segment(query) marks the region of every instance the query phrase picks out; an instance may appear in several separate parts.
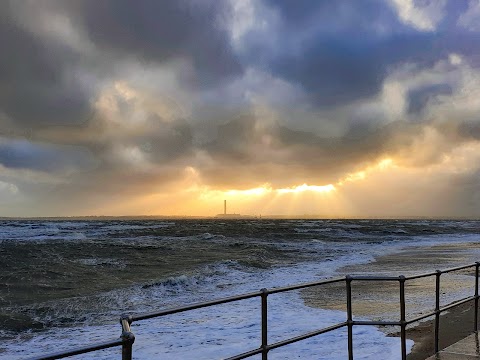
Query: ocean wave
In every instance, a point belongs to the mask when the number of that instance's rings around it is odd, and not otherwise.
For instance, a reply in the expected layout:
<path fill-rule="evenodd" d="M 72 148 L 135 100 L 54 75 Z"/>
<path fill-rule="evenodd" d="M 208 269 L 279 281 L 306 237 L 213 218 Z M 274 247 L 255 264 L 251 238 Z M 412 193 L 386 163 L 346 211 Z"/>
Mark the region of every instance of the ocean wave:
<path fill-rule="evenodd" d="M 175 222 L 164 222 L 160 223 L 156 222 L 155 224 L 106 224 L 99 229 L 110 231 L 120 231 L 135 230 L 156 229 L 167 228 L 171 227 L 175 225 Z"/>
<path fill-rule="evenodd" d="M 133 329 L 137 336 L 135 344 L 135 356 L 146 359 L 162 358 L 167 359 L 189 358 L 208 359 L 230 356 L 257 346 L 260 332 L 260 317 L 248 315 L 258 313 L 259 299 L 250 299 L 214 307 L 135 323 Z M 185 289 L 198 286 L 199 277 L 207 275 L 199 288 L 212 287 L 202 295 L 211 300 L 213 287 L 218 297 L 256 290 L 266 285 L 281 286 L 315 279 L 325 265 L 306 264 L 257 272 L 245 272 L 240 265 L 234 262 L 226 262 L 203 268 L 204 273 L 192 276 L 182 275 L 164 280 L 140 291 L 135 287 L 105 294 L 102 299 L 94 298 L 95 302 L 120 307 L 111 313 L 112 317 L 130 309 L 145 310 L 178 305 L 179 300 L 184 304 L 203 299 L 194 288 L 190 292 Z M 295 291 L 269 297 L 270 310 L 268 320 L 271 325 L 269 336 L 271 342 L 278 341 L 316 329 L 345 321 L 345 312 L 312 308 L 304 305 L 299 293 Z M 108 339 L 119 332 L 119 327 L 106 324 L 102 326 L 91 323 L 81 327 L 73 326 L 49 330 L 33 338 L 27 336 L 17 337 L 16 341 L 4 343 L 5 353 L 14 358 L 18 355 L 25 357 L 63 348 L 66 344 L 78 347 L 90 341 Z M 279 359 L 290 359 L 301 354 L 302 358 L 328 358 L 334 360 L 344 359 L 346 355 L 346 334 L 337 332 L 279 349 L 272 355 Z M 356 348 L 356 358 L 367 359 L 382 354 L 382 359 L 400 359 L 400 339 L 388 337 L 374 327 L 366 329 L 354 328 L 355 339 L 359 342 Z M 101 359 L 112 359 L 119 355 L 100 351 L 95 357 Z M 57 312 L 51 315 L 69 320 L 61 307 L 57 306 Z M 78 303 L 71 302 L 70 309 L 78 310 Z M 235 285 L 224 288 L 218 286 L 230 282 Z M 179 289 L 181 293 L 169 294 L 170 289 Z M 39 346 L 31 346 L 34 341 Z M 82 332 L 89 335 L 81 337 Z M 409 340 L 408 347 L 413 345 Z"/>
<path fill-rule="evenodd" d="M 81 259 L 76 259 L 72 261 L 78 263 L 85 265 L 90 266 L 111 267 L 120 269 L 124 269 L 126 267 L 126 263 L 117 259 L 105 258 L 85 258 Z"/>
<path fill-rule="evenodd" d="M 208 240 L 217 239 L 225 239 L 225 236 L 220 234 L 212 234 L 207 232 L 200 235 L 194 236 L 194 239 Z"/>

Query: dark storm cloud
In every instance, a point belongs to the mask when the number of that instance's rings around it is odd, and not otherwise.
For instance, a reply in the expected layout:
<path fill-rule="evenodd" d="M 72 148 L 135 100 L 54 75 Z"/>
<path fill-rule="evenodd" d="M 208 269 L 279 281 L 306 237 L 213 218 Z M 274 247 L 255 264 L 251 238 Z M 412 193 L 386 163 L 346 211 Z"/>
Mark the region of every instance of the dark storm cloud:
<path fill-rule="evenodd" d="M 469 139 L 471 139 L 480 140 L 480 121 L 476 120 L 478 121 L 467 121 L 461 122 L 458 126 L 458 134 L 463 137 Z"/>
<path fill-rule="evenodd" d="M 93 115 L 91 107 L 97 96 L 98 83 L 118 76 L 118 66 L 122 61 L 139 62 L 151 67 L 186 59 L 195 70 L 177 74 L 179 80 L 197 86 L 200 90 L 242 73 L 242 69 L 231 48 L 226 24 L 229 19 L 229 9 L 226 2 L 207 1 L 198 2 L 182 1 L 91 1 L 87 0 L 76 3 L 66 3 L 53 0 L 29 4 L 4 1 L 0 6 L 0 48 L 2 52 L 0 59 L 0 113 L 4 113 L 11 122 L 2 124 L 1 133 L 5 134 L 11 128 L 35 128 L 39 126 L 77 124 L 88 121 Z M 46 36 L 45 30 L 49 25 L 36 20 L 35 12 L 66 17 L 80 37 L 85 33 L 96 46 L 96 51 L 74 47 L 68 38 L 59 41 L 58 37 Z M 81 76 L 88 75 L 88 80 Z"/>
<path fill-rule="evenodd" d="M 408 113 L 419 113 L 426 106 L 429 101 L 435 98 L 435 96 L 442 95 L 452 95 L 453 92 L 452 87 L 448 84 L 434 84 L 424 86 L 410 90 L 407 96 L 408 102 Z"/>
<path fill-rule="evenodd" d="M 103 157 L 104 153 L 108 153 L 108 159 L 104 159 L 104 166 L 112 165 L 117 166 L 118 162 L 122 162 L 121 156 L 116 153 L 124 149 L 135 149 L 152 165 L 160 167 L 165 166 L 188 156 L 191 156 L 194 149 L 192 129 L 186 120 L 182 119 L 178 119 L 174 121 L 166 122 L 161 120 L 158 115 L 152 114 L 150 118 L 151 123 L 147 126 L 145 131 L 138 134 L 125 134 L 126 137 L 112 140 L 99 140 L 96 145 L 99 151 L 97 152 L 99 157 Z M 133 162 L 131 167 L 136 167 Z"/>
<path fill-rule="evenodd" d="M 146 153 L 151 161 L 158 164 L 163 164 L 167 161 L 173 161 L 180 157 L 190 154 L 193 149 L 193 136 L 191 128 L 187 121 L 183 119 L 179 119 L 169 123 L 163 123 L 162 128 L 156 132 L 149 135 L 147 134 L 141 137 L 137 143 L 142 151 Z"/>
<path fill-rule="evenodd" d="M 90 170 L 97 165 L 91 154 L 84 149 L 71 146 L 58 146 L 43 144 L 34 144 L 25 140 L 7 140 L 0 143 L 0 164 L 7 168 L 36 170 L 46 172 L 51 172 L 77 169 Z"/>
<path fill-rule="evenodd" d="M 265 34 L 256 30 L 245 36 L 246 58 L 255 63 L 260 61 L 265 70 L 283 78 L 292 83 L 299 84 L 305 89 L 312 104 L 322 107 L 341 105 L 353 101 L 368 98 L 378 93 L 386 76 L 397 66 L 407 62 L 415 63 L 418 67 L 429 67 L 452 52 L 458 52 L 465 55 L 472 55 L 471 44 L 478 40 L 478 34 L 468 33 L 456 27 L 453 16 L 457 16 L 466 5 L 462 2 L 451 2 L 448 7 L 451 11 L 439 25 L 438 31 L 424 32 L 400 22 L 397 13 L 387 1 L 370 0 L 353 2 L 344 0 L 336 1 L 273 1 L 266 1 L 270 8 L 280 13 L 281 24 Z M 271 41 L 275 43 L 272 51 Z"/>
<path fill-rule="evenodd" d="M 65 46 L 46 39 L 25 29 L 13 12 L 13 3 L 4 0 L 0 5 L 0 110 L 11 119 L 15 126 L 29 128 L 45 125 L 60 124 L 70 124 L 84 121 L 90 112 L 90 93 L 77 82 L 72 72 L 79 56 Z"/>
<path fill-rule="evenodd" d="M 224 1 L 213 1 L 205 0 L 198 2 L 183 0 L 169 0 L 165 1 L 147 0 L 138 1 L 122 0 L 107 0 L 103 1 L 87 0 L 83 2 L 83 14 L 85 28 L 91 40 L 101 49 L 112 51 L 117 54 L 136 57 L 147 62 L 161 63 L 181 59 L 190 60 L 196 72 L 194 78 L 188 79 L 198 84 L 208 85 L 241 73 L 242 69 L 234 54 L 229 41 L 229 35 L 222 22 L 229 21 L 229 12 L 228 3 Z"/>
<path fill-rule="evenodd" d="M 387 69 L 384 59 L 380 56 L 385 39 L 378 37 L 372 24 L 380 20 L 390 27 L 390 23 L 398 23 L 397 17 L 391 8 L 385 4 L 369 1 L 360 2 L 330 1 L 309 1 L 303 0 L 298 2 L 282 1 L 268 1 L 269 5 L 280 13 L 282 24 L 276 31 L 281 31 L 274 54 L 264 54 L 266 69 L 294 83 L 300 83 L 310 96 L 313 103 L 323 106 L 335 105 L 361 98 L 365 98 L 375 94 L 381 85 Z M 251 33 L 248 38 L 248 47 L 253 57 L 257 58 L 259 53 L 262 54 L 263 43 L 270 40 Z M 305 29 L 310 29 L 309 33 L 305 36 Z"/>

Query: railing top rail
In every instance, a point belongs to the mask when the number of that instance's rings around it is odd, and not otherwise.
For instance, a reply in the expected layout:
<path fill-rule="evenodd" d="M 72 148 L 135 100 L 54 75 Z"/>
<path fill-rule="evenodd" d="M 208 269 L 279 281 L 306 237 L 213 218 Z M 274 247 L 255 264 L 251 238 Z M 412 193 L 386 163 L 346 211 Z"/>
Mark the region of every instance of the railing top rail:
<path fill-rule="evenodd" d="M 239 360 L 247 358 L 262 353 L 262 348 L 258 348 L 253 350 L 251 350 L 237 355 L 224 359 L 227 360 Z"/>
<path fill-rule="evenodd" d="M 445 306 L 440 309 L 440 312 L 442 312 L 446 311 L 450 309 L 458 306 L 473 300 L 475 300 L 475 296 L 471 296 L 461 299 L 460 299 L 450 304 Z"/>
<path fill-rule="evenodd" d="M 273 288 L 271 289 L 267 289 L 267 293 L 269 294 L 273 294 L 283 292 L 296 290 L 311 287 L 329 284 L 339 282 L 343 282 L 345 281 L 345 277 L 340 277 L 342 278 L 335 278 L 324 280 L 312 282 L 298 284 L 289 286 Z"/>
<path fill-rule="evenodd" d="M 347 277 L 352 280 L 365 281 L 400 281 L 401 278 L 398 276 L 374 276 L 376 275 L 368 276 L 370 275 L 362 276 L 357 276 L 353 275 L 352 277 L 351 275 Z"/>
<path fill-rule="evenodd" d="M 428 272 L 430 273 L 416 274 L 418 275 L 405 276 L 405 281 L 417 279 L 428 277 L 434 276 L 438 273 L 434 272 Z"/>
<path fill-rule="evenodd" d="M 138 321 L 178 313 L 201 308 L 222 304 L 237 301 L 251 298 L 261 296 L 262 291 L 253 292 L 239 295 L 238 295 L 205 302 L 201 302 L 195 303 L 189 305 L 177 307 L 172 308 L 161 311 L 148 313 L 132 316 L 132 321 Z"/>
<path fill-rule="evenodd" d="M 124 340 L 120 338 L 119 339 L 110 341 L 97 343 L 89 346 L 75 348 L 70 350 L 57 352 L 35 357 L 29 358 L 26 360 L 50 360 L 63 358 L 67 357 L 86 353 L 99 350 L 110 348 L 123 345 Z"/>
<path fill-rule="evenodd" d="M 405 276 L 405 280 L 410 280 L 422 278 L 427 277 L 434 276 L 438 274 L 443 274 L 461 270 L 469 268 L 473 268 L 475 267 L 479 264 L 477 261 L 476 263 L 465 265 L 460 266 L 456 267 L 448 268 L 444 270 L 439 270 L 431 272 L 414 275 L 409 276 Z"/>
<path fill-rule="evenodd" d="M 465 269 L 477 266 L 477 263 L 475 263 L 471 264 L 462 266 L 455 267 L 444 270 L 441 270 L 441 272 L 442 274 Z"/>
<path fill-rule="evenodd" d="M 305 339 L 319 335 L 325 333 L 348 326 L 348 322 L 343 322 L 328 327 L 317 330 L 301 335 L 291 338 L 286 339 L 269 345 L 268 347 L 269 349 L 273 349 L 294 343 Z"/>

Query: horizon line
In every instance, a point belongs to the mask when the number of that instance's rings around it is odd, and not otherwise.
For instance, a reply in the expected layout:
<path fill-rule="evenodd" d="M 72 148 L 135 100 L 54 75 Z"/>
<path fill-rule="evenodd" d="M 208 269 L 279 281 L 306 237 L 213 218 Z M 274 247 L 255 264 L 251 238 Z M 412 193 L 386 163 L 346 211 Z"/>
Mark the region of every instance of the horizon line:
<path fill-rule="evenodd" d="M 288 214 L 248 215 L 234 214 L 239 216 L 234 218 L 223 217 L 221 213 L 216 215 L 83 215 L 61 216 L 0 216 L 0 220 L 23 220 L 46 219 L 95 219 L 99 218 L 108 219 L 129 219 L 161 218 L 176 219 L 213 219 L 226 220 L 277 219 L 310 219 L 343 220 L 368 220 L 372 219 L 381 220 L 409 220 L 407 219 L 417 220 L 480 220 L 480 216 L 436 216 L 414 215 L 382 216 L 329 216 L 314 214 Z"/>

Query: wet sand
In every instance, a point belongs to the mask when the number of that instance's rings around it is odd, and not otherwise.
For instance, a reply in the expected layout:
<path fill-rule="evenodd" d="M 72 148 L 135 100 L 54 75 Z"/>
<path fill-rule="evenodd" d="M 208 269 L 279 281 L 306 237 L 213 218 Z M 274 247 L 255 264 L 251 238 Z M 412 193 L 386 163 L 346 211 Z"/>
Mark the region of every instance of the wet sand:
<path fill-rule="evenodd" d="M 462 246 L 444 245 L 427 248 L 421 247 L 404 250 L 397 253 L 378 257 L 371 263 L 344 267 L 339 271 L 341 275 L 351 274 L 364 275 L 386 275 L 391 276 L 420 274 L 468 264 L 473 262 L 468 250 L 471 246 L 477 248 L 478 244 L 460 244 Z M 354 318 L 366 319 L 399 321 L 399 282 L 378 282 L 352 281 L 352 306 Z M 469 302 L 442 314 L 440 320 L 440 350 L 466 337 L 474 331 L 474 303 Z M 435 306 L 435 276 L 421 279 L 407 281 L 405 287 L 407 320 L 432 311 Z M 474 269 L 468 269 L 441 275 L 441 307 L 474 294 Z M 304 290 L 302 295 L 307 305 L 335 310 L 346 311 L 346 295 L 345 284 L 342 282 Z M 414 341 L 414 345 L 407 359 L 412 360 L 422 360 L 434 354 L 434 318 L 430 317 L 425 321 L 407 326 L 407 338 Z M 399 336 L 399 327 L 379 327 L 390 336 Z M 470 290 L 465 295 L 465 289 Z"/>

